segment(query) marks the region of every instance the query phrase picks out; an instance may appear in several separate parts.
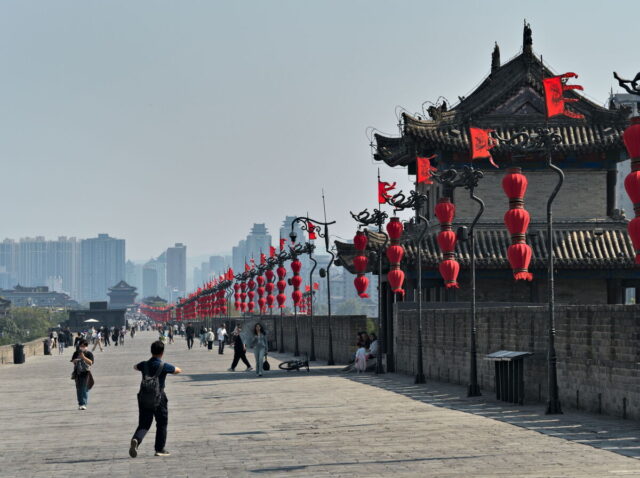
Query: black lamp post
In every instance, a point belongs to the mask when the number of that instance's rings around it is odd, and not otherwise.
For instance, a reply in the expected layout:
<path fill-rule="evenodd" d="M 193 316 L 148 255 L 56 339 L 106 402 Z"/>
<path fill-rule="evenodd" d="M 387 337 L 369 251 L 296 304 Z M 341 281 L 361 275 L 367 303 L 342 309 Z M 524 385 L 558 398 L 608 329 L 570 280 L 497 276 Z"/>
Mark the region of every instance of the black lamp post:
<path fill-rule="evenodd" d="M 298 236 L 295 234 L 294 227 L 296 223 L 300 223 L 300 226 L 303 231 L 310 231 L 310 222 L 312 226 L 311 232 L 315 233 L 317 236 L 324 239 L 326 252 L 332 257 L 325 271 L 324 267 L 320 269 L 320 276 L 327 278 L 327 305 L 328 327 L 328 343 L 329 353 L 327 365 L 335 365 L 333 350 L 331 311 L 331 300 L 330 277 L 329 270 L 335 259 L 335 254 L 330 250 L 329 241 L 329 225 L 335 224 L 336 221 L 327 222 L 323 222 L 307 217 L 298 217 L 291 222 L 291 231 L 290 236 L 293 243 Z"/>
<path fill-rule="evenodd" d="M 479 209 L 470 226 L 468 231 L 463 227 L 459 228 L 458 233 L 458 238 L 463 241 L 469 239 L 471 280 L 471 312 L 469 376 L 468 397 L 481 396 L 481 393 L 477 378 L 477 358 L 476 335 L 477 331 L 476 292 L 475 240 L 474 231 L 476 225 L 485 209 L 485 204 L 480 198 L 476 196 L 474 191 L 483 175 L 482 171 L 476 169 L 471 166 L 465 166 L 460 173 L 454 169 L 450 169 L 438 174 L 433 175 L 436 180 L 444 186 L 446 192 L 452 193 L 456 187 L 463 187 L 469 190 L 470 198 L 479 205 Z"/>
<path fill-rule="evenodd" d="M 310 320 L 310 344 L 309 361 L 316 361 L 315 348 L 315 343 L 313 323 L 313 274 L 317 266 L 317 262 L 315 258 L 313 258 L 313 252 L 315 249 L 315 245 L 310 242 L 306 242 L 299 250 L 298 254 L 303 253 L 308 254 L 309 258 L 313 263 L 309 276 L 309 284 L 311 287 L 311 299 L 309 308 Z M 289 237 L 294 245 L 298 237 L 292 229 Z M 297 338 L 297 327 L 296 329 L 296 340 Z"/>
<path fill-rule="evenodd" d="M 378 278 L 377 298 L 378 302 L 378 350 L 376 360 L 376 374 L 384 374 L 384 369 L 382 359 L 382 355 L 386 348 L 383 349 L 384 337 L 382 318 L 381 295 L 382 273 L 382 267 L 383 255 L 389 240 L 388 236 L 382 231 L 382 226 L 388 217 L 387 213 L 383 212 L 378 209 L 374 209 L 372 214 L 366 209 L 356 214 L 350 212 L 354 220 L 361 226 L 377 225 L 379 234 L 384 234 L 385 239 L 384 243 L 372 250 L 377 262 Z"/>
<path fill-rule="evenodd" d="M 562 136 L 551 128 L 537 128 L 535 133 L 521 132 L 515 134 L 509 139 L 503 138 L 494 132 L 490 134 L 502 145 L 506 145 L 510 150 L 520 153 L 526 153 L 545 152 L 547 165 L 558 177 L 556 185 L 548 198 L 546 210 L 547 214 L 548 274 L 548 397 L 546 414 L 562 414 L 557 381 L 557 358 L 555 346 L 555 296 L 554 273 L 554 253 L 555 243 L 553 233 L 553 223 L 552 204 L 562 186 L 564 179 L 564 172 L 552 162 L 552 154 L 563 141 Z"/>
<path fill-rule="evenodd" d="M 429 227 L 429 223 L 428 219 L 420 214 L 420 209 L 428 200 L 428 195 L 414 191 L 410 191 L 408 199 L 401 191 L 393 196 L 387 198 L 387 203 L 392 206 L 396 212 L 402 210 L 411 209 L 415 211 L 414 223 L 417 231 L 420 221 L 425 225 L 417 236 L 416 246 L 417 250 L 417 283 L 418 295 L 417 299 L 418 305 L 418 329 L 417 352 L 417 370 L 414 382 L 418 384 L 426 383 L 423 360 L 422 327 L 422 261 L 421 257 L 422 241 Z"/>

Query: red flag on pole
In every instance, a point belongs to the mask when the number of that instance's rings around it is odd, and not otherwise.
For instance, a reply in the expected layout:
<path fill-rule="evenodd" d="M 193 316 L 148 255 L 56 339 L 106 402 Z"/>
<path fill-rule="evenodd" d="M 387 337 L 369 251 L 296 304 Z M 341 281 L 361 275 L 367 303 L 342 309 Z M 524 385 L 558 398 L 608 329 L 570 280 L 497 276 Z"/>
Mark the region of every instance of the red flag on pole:
<path fill-rule="evenodd" d="M 276 248 L 272 246 L 269 246 L 269 257 L 275 257 L 276 253 Z"/>
<path fill-rule="evenodd" d="M 491 165 L 497 168 L 498 166 L 494 161 L 489 150 L 497 145 L 497 141 L 489 135 L 495 130 L 491 129 L 484 129 L 471 127 L 469 128 L 471 147 L 471 159 L 488 158 Z"/>
<path fill-rule="evenodd" d="M 314 282 L 313 284 L 313 288 L 314 290 L 318 290 L 319 288 L 319 284 L 318 282 Z"/>
<path fill-rule="evenodd" d="M 260 253 L 260 264 L 266 264 L 266 255 L 262 253 Z"/>
<path fill-rule="evenodd" d="M 286 238 L 280 238 L 280 251 L 283 251 L 286 243 Z"/>
<path fill-rule="evenodd" d="M 250 267 L 246 262 L 245 265 L 245 272 L 246 272 L 250 271 L 251 268 Z"/>
<path fill-rule="evenodd" d="M 431 178 L 432 172 L 438 169 L 432 166 L 431 165 L 431 160 L 437 156 L 435 154 L 428 157 L 416 157 L 417 167 L 417 183 L 434 184 Z"/>
<path fill-rule="evenodd" d="M 308 228 L 309 240 L 313 240 L 317 239 L 315 232 L 315 225 L 310 221 L 308 221 Z"/>
<path fill-rule="evenodd" d="M 390 183 L 378 180 L 378 204 L 386 204 L 386 199 L 390 197 L 388 191 L 395 189 L 397 183 Z"/>
<path fill-rule="evenodd" d="M 545 100 L 547 119 L 559 115 L 563 115 L 577 119 L 583 119 L 584 115 L 572 112 L 566 108 L 566 103 L 577 102 L 578 98 L 568 98 L 564 97 L 564 92 L 570 90 L 583 90 L 583 87 L 579 85 L 566 85 L 567 78 L 578 78 L 577 74 L 569 72 L 564 74 L 544 79 L 543 83 L 545 95 Z"/>

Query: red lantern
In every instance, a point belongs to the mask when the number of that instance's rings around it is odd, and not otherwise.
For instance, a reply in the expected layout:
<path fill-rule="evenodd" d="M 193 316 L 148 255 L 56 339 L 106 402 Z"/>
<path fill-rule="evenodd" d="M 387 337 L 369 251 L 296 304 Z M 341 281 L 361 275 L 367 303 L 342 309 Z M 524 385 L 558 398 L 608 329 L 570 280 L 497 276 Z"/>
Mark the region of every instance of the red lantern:
<path fill-rule="evenodd" d="M 265 289 L 267 293 L 267 294 L 271 294 L 274 290 L 275 285 L 274 284 L 273 282 L 269 282 L 265 285 Z"/>
<path fill-rule="evenodd" d="M 263 312 L 265 311 L 266 299 L 262 297 L 258 299 L 258 305 L 261 313 L 265 313 Z"/>
<path fill-rule="evenodd" d="M 628 225 L 628 232 L 631 238 L 635 252 L 635 263 L 640 265 L 640 217 L 637 216 L 633 219 L 632 219 Z"/>
<path fill-rule="evenodd" d="M 263 276 L 262 275 L 258 275 L 256 279 L 258 286 L 263 286 L 265 282 L 265 280 Z"/>
<path fill-rule="evenodd" d="M 451 259 L 446 259 L 441 261 L 439 265 L 439 271 L 445 282 L 445 288 L 459 288 L 457 281 L 457 277 L 459 273 L 460 267 L 459 263 L 455 260 Z"/>
<path fill-rule="evenodd" d="M 296 289 L 300 288 L 300 287 L 302 283 L 302 277 L 299 275 L 294 275 L 291 279 L 292 286 Z"/>
<path fill-rule="evenodd" d="M 514 272 L 514 278 L 517 280 L 532 280 L 531 274 L 528 271 L 528 267 L 531 261 L 532 251 L 530 246 L 524 243 L 516 243 L 509 246 L 507 253 L 508 259 Z"/>
<path fill-rule="evenodd" d="M 441 251 L 445 253 L 453 252 L 455 248 L 456 242 L 456 235 L 453 231 L 450 230 L 446 231 L 442 231 L 438 234 L 437 239 L 438 244 Z"/>
<path fill-rule="evenodd" d="M 386 226 L 387 232 L 391 241 L 398 241 L 402 235 L 404 228 L 398 217 L 392 217 L 390 221 Z"/>
<path fill-rule="evenodd" d="M 275 297 L 271 294 L 269 294 L 266 298 L 266 302 L 269 308 L 272 308 L 274 304 L 274 301 Z"/>
<path fill-rule="evenodd" d="M 511 244 L 508 249 L 507 256 L 513 272 L 515 280 L 532 280 L 533 276 L 528 270 L 532 255 L 531 247 L 526 242 L 526 232 L 528 228 L 530 220 L 530 215 L 524 208 L 524 198 L 528 184 L 526 177 L 521 172 L 521 168 L 508 168 L 502 182 L 502 187 L 509 200 L 509 209 L 504 216 L 504 222 L 511 236 Z"/>
<path fill-rule="evenodd" d="M 361 255 L 357 256 L 355 256 L 353 260 L 355 270 L 359 273 L 363 273 L 367 271 L 366 270 L 368 265 L 368 260 L 367 256 Z"/>
<path fill-rule="evenodd" d="M 393 293 L 397 293 L 403 295 L 404 295 L 404 291 L 402 288 L 404 281 L 405 276 L 403 271 L 400 269 L 393 269 L 388 272 L 387 278 Z"/>
<path fill-rule="evenodd" d="M 294 290 L 292 294 L 292 298 L 295 306 L 298 306 L 302 298 L 302 292 L 299 290 Z"/>
<path fill-rule="evenodd" d="M 356 250 L 363 251 L 365 250 L 368 242 L 368 239 L 366 235 L 363 231 L 357 231 L 357 232 L 354 238 L 354 246 Z"/>
<path fill-rule="evenodd" d="M 399 245 L 392 245 L 387 247 L 386 252 L 387 258 L 391 264 L 398 264 L 402 261 L 404 254 L 404 248 Z"/>
<path fill-rule="evenodd" d="M 404 229 L 402 224 L 397 217 L 393 217 L 386 227 L 391 243 L 386 250 L 386 255 L 390 264 L 390 269 L 387 275 L 387 279 L 394 294 L 399 294 L 403 296 L 405 292 L 402 288 L 405 276 L 403 271 L 400 268 L 400 264 L 404 255 L 404 249 L 399 243 L 401 237 Z"/>
<path fill-rule="evenodd" d="M 640 117 L 632 117 L 631 120 L 631 125 L 626 128 L 623 134 L 623 140 L 629 156 L 632 160 L 635 159 L 640 159 Z"/>
<path fill-rule="evenodd" d="M 369 283 L 369 279 L 363 275 L 358 275 L 354 280 L 354 285 L 358 293 L 359 297 L 363 298 L 367 298 L 369 297 L 366 291 L 368 287 Z"/>
<path fill-rule="evenodd" d="M 302 265 L 301 261 L 300 261 L 297 259 L 295 259 L 291 264 L 291 268 L 294 274 L 298 274 L 300 272 Z"/>
<path fill-rule="evenodd" d="M 287 285 L 285 280 L 279 280 L 276 285 L 278 289 L 279 292 L 282 293 L 285 291 Z"/>
<path fill-rule="evenodd" d="M 441 224 L 452 224 L 455 213 L 455 205 L 451 202 L 449 197 L 441 197 L 435 207 L 435 214 Z"/>
<path fill-rule="evenodd" d="M 626 177 L 624 181 L 625 190 L 630 198 L 633 205 L 640 203 L 640 171 L 636 170 L 632 170 Z M 640 163 L 633 166 L 636 167 L 640 167 Z"/>
<path fill-rule="evenodd" d="M 285 276 L 286 278 L 286 270 L 283 266 L 279 266 L 277 269 L 277 275 L 279 279 L 284 279 Z"/>

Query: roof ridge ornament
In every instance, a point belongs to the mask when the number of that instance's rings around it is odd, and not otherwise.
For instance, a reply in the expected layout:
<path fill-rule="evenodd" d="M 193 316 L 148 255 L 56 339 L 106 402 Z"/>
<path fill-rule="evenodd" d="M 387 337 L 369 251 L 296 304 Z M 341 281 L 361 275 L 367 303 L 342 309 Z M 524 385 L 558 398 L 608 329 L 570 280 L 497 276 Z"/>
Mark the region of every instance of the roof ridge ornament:
<path fill-rule="evenodd" d="M 495 42 L 494 51 L 493 49 L 492 55 L 491 68 L 491 72 L 492 74 L 500 68 L 501 64 L 500 55 L 500 51 L 499 46 L 497 42 Z"/>
<path fill-rule="evenodd" d="M 524 22 L 523 33 L 523 53 L 527 55 L 533 55 L 532 43 L 532 30 L 529 23 L 528 24 L 525 18 Z"/>

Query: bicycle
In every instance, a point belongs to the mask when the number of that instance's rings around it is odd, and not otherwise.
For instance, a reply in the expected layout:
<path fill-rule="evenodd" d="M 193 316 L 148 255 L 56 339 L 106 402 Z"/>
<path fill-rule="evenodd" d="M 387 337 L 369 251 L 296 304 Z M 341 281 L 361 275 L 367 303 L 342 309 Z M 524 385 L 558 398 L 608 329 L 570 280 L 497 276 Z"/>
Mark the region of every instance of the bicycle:
<path fill-rule="evenodd" d="M 283 362 L 279 364 L 279 369 L 288 371 L 295 370 L 300 371 L 301 368 L 306 368 L 306 371 L 309 372 L 309 365 L 308 354 L 305 354 L 306 358 L 305 360 L 292 360 Z"/>

